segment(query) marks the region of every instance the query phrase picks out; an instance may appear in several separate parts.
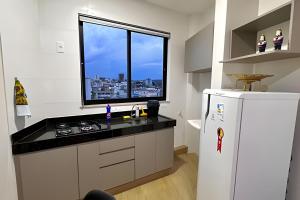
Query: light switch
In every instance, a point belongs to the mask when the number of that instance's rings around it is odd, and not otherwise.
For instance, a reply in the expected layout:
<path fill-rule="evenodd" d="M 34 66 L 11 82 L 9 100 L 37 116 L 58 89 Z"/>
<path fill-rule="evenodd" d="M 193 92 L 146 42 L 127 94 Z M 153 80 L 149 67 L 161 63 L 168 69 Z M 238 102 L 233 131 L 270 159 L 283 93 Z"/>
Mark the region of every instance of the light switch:
<path fill-rule="evenodd" d="M 56 44 L 56 52 L 59 53 L 64 53 L 65 47 L 64 42 L 62 41 L 57 41 Z"/>

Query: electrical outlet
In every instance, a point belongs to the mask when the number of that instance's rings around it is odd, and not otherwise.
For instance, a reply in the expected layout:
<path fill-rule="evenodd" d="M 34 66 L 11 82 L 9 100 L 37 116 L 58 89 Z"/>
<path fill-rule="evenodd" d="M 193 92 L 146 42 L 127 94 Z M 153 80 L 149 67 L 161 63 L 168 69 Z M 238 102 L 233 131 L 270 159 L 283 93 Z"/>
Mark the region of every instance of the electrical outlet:
<path fill-rule="evenodd" d="M 59 53 L 64 53 L 65 49 L 65 45 L 63 41 L 57 41 L 56 44 L 56 52 Z"/>

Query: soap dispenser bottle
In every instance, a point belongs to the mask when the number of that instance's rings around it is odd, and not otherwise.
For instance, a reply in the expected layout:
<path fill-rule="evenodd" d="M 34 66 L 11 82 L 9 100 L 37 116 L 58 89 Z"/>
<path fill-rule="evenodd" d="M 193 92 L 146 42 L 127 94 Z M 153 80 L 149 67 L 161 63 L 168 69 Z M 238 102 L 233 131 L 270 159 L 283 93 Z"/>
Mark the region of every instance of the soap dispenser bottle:
<path fill-rule="evenodd" d="M 111 117 L 111 106 L 108 104 L 107 103 L 106 110 L 106 119 L 107 123 L 110 123 Z"/>
<path fill-rule="evenodd" d="M 139 107 L 137 105 L 135 112 L 135 117 L 138 118 L 139 118 Z"/>

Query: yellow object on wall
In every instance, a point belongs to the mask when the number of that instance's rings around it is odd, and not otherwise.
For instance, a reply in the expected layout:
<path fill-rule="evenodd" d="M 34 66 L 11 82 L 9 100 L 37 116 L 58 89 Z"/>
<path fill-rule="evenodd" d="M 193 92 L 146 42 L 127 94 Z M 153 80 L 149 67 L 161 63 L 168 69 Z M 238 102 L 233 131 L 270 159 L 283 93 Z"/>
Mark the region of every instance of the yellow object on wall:
<path fill-rule="evenodd" d="M 20 82 L 19 80 L 15 80 L 15 91 L 16 105 L 28 105 L 27 97 L 25 91 L 24 87 L 23 86 Z"/>

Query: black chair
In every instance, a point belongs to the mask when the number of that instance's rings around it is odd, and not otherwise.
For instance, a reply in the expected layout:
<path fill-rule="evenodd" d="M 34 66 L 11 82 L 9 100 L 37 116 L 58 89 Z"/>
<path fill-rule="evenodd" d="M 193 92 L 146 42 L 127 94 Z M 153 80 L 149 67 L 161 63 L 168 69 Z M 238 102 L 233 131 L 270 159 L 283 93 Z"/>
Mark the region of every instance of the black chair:
<path fill-rule="evenodd" d="M 93 190 L 91 191 L 85 196 L 83 200 L 117 200 L 114 197 L 102 191 L 98 190 Z"/>

